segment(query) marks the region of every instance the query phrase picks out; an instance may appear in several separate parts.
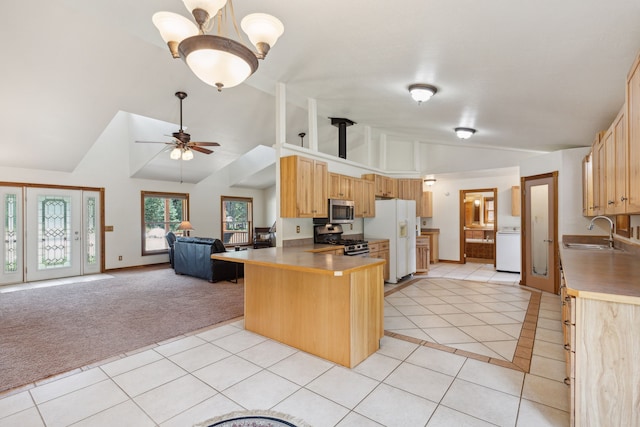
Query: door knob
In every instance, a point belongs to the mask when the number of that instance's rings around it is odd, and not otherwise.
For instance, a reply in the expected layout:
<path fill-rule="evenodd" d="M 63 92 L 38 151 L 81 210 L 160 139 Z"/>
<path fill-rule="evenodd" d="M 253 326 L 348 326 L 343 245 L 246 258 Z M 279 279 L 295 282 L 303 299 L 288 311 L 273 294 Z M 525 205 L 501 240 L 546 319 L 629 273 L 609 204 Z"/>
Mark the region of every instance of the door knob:
<path fill-rule="evenodd" d="M 546 240 L 545 238 L 544 242 L 551 243 L 553 243 L 553 240 Z"/>

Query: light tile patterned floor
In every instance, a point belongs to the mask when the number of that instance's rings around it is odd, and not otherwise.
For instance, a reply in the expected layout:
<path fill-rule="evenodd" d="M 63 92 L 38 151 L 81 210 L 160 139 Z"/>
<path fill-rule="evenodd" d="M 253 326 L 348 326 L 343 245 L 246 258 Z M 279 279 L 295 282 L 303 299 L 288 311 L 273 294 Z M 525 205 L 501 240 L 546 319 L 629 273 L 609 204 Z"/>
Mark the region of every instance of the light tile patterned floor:
<path fill-rule="evenodd" d="M 0 426 L 174 426 L 188 426 L 225 413 L 245 409 L 269 409 L 299 417 L 314 427 L 337 426 L 560 426 L 568 426 L 568 391 L 563 382 L 563 356 L 559 296 L 542 293 L 540 300 L 540 320 L 537 324 L 530 373 L 510 369 L 449 352 L 386 336 L 382 339 L 380 350 L 353 369 L 345 368 L 244 330 L 242 320 L 201 331 L 125 355 L 55 380 L 0 395 Z"/>

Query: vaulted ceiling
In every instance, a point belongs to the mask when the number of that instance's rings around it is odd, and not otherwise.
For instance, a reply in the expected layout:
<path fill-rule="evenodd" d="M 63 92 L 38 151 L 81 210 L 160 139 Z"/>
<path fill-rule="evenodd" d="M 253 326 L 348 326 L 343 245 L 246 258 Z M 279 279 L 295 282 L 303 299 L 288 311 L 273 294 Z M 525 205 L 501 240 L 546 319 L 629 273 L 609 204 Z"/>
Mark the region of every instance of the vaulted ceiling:
<path fill-rule="evenodd" d="M 284 34 L 247 83 L 220 92 L 198 80 L 181 60 L 173 60 L 150 18 L 155 11 L 166 10 L 189 16 L 181 0 L 61 0 L 56 2 L 37 0 L 29 2 L 4 2 L 0 16 L 0 34 L 4 43 L 0 104 L 0 166 L 72 171 L 121 111 L 144 119 L 128 130 L 131 145 L 135 139 L 171 140 L 165 135 L 178 129 L 179 105 L 174 93 L 180 89 L 190 95 L 184 102 L 184 122 L 193 140 L 221 142 L 215 153 L 198 160 L 198 168 L 212 174 L 258 145 L 272 146 L 275 136 L 275 83 L 285 83 L 287 98 L 287 142 L 299 143 L 298 133 L 306 130 L 306 99 L 316 99 L 319 117 L 346 117 L 392 138 L 428 144 L 489 147 L 507 150 L 547 151 L 589 145 L 595 133 L 607 127 L 623 104 L 626 73 L 640 48 L 640 3 L 636 0 L 549 0 L 533 1 L 493 0 L 410 0 L 394 3 L 365 0 L 328 0 L 321 2 L 266 0 L 258 2 L 235 0 L 234 7 L 238 19 L 251 12 L 265 12 L 276 16 L 286 25 Z M 131 175 L 164 179 L 159 162 L 166 162 L 163 144 L 139 150 L 146 158 Z M 406 91 L 410 83 L 430 83 L 439 88 L 435 97 L 418 107 Z M 478 128 L 476 136 L 463 143 L 452 132 L 457 125 Z M 320 146 L 335 145 L 335 135 L 326 132 L 320 136 Z"/>

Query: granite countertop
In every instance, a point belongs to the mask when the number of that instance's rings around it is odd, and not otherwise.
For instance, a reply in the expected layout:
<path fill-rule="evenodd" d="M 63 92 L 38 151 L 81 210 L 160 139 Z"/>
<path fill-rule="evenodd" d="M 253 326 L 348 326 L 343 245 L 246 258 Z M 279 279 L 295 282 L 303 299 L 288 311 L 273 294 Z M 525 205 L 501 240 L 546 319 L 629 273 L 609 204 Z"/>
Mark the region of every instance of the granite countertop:
<path fill-rule="evenodd" d="M 440 229 L 438 228 L 422 228 L 420 229 L 421 233 L 439 233 L 440 231 Z"/>
<path fill-rule="evenodd" d="M 211 258 L 228 261 L 282 268 L 286 269 L 339 276 L 376 265 L 384 264 L 384 260 L 374 258 L 342 256 L 336 256 L 328 254 L 316 254 L 302 250 L 301 247 L 284 248 L 278 247 L 240 251 L 231 251 L 211 254 Z M 324 245 L 336 248 L 336 245 Z"/>
<path fill-rule="evenodd" d="M 574 296 L 640 305 L 640 259 L 637 254 L 627 251 L 618 251 L 567 248 L 560 246 L 560 257 L 568 294 Z"/>

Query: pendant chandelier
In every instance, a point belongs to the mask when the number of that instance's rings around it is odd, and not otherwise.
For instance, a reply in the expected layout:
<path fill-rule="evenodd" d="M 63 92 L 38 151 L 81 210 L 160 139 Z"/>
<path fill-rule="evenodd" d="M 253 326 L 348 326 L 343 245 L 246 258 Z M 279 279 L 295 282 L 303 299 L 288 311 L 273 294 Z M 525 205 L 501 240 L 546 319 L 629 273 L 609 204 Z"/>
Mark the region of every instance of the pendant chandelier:
<path fill-rule="evenodd" d="M 197 77 L 209 85 L 218 87 L 218 91 L 235 86 L 243 82 L 258 69 L 258 59 L 263 59 L 285 30 L 282 22 L 273 16 L 262 13 L 254 13 L 242 18 L 241 27 L 257 50 L 254 52 L 244 44 L 235 17 L 232 0 L 182 0 L 197 24 L 179 14 L 168 12 L 156 12 L 151 19 L 169 48 L 173 58 L 182 58 Z M 238 40 L 230 38 L 227 29 L 232 24 Z M 206 33 L 215 31 L 215 35 Z"/>

